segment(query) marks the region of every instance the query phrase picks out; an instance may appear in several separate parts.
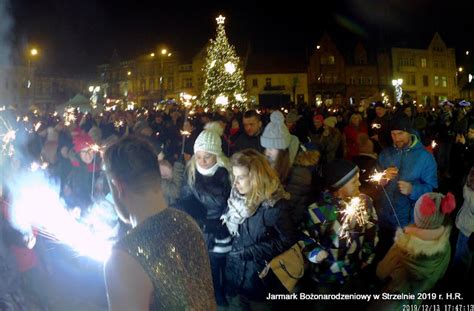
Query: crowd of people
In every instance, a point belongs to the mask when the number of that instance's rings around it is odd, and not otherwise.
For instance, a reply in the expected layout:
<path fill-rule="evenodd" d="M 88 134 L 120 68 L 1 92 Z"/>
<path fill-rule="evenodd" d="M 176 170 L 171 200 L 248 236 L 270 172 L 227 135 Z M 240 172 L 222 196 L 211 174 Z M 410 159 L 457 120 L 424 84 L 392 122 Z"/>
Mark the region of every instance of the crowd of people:
<path fill-rule="evenodd" d="M 16 131 L 15 152 L 2 158 L 2 211 L 0 219 L 0 310 L 20 310 L 26 303 L 47 311 L 49 302 L 37 282 L 49 278 L 43 268 L 52 265 L 50 250 L 42 247 L 41 236 L 26 236 L 11 226 L 8 205 L 12 199 L 8 181 L 23 170 L 31 169 L 31 162 L 46 163 L 47 176 L 58 184 L 67 209 L 84 213 L 98 200 L 107 199 L 114 203 L 120 222 L 118 241 L 104 270 L 110 309 L 211 310 L 218 308 L 233 310 L 260 310 L 285 308 L 285 303 L 303 303 L 294 301 L 269 300 L 268 295 L 298 292 L 324 294 L 351 293 L 395 293 L 414 294 L 440 291 L 459 292 L 467 302 L 474 246 L 474 114 L 469 102 L 452 103 L 447 100 L 435 106 L 418 105 L 405 98 L 404 102 L 393 106 L 380 102 L 355 106 L 292 106 L 286 114 L 280 106 L 260 110 L 207 112 L 199 108 L 190 112 L 180 105 L 170 104 L 158 110 L 144 108 L 132 111 L 105 111 L 99 114 L 74 112 L 73 117 L 54 114 L 18 116 L 15 111 L 2 111 L 2 116 Z M 421 304 L 418 298 L 350 304 L 361 309 L 373 308 L 396 309 L 402 305 Z M 306 308 L 334 310 L 341 306 L 341 300 L 304 301 Z M 278 256 L 284 273 L 271 263 Z M 290 266 L 302 268 L 301 273 L 292 273 Z M 298 262 L 291 249 L 305 260 Z M 38 241 L 34 248 L 30 242 L 35 237 Z"/>

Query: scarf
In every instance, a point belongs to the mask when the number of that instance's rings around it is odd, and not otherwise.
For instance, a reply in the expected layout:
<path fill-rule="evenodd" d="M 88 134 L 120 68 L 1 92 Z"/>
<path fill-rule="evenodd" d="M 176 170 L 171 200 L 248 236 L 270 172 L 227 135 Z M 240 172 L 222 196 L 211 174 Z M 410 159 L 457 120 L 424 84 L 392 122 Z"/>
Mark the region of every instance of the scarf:
<path fill-rule="evenodd" d="M 215 165 L 214 165 L 208 169 L 201 168 L 197 162 L 196 163 L 196 168 L 199 173 L 204 176 L 213 176 L 216 172 L 219 167 L 220 167 L 219 163 L 216 162 Z"/>
<path fill-rule="evenodd" d="M 251 205 L 247 201 L 245 195 L 240 194 L 234 186 L 232 188 L 228 202 L 228 209 L 226 213 L 222 215 L 220 219 L 227 227 L 232 236 L 239 236 L 238 231 L 239 225 L 243 223 L 247 218 L 249 218 L 255 214 L 259 206 L 262 205 L 273 207 L 279 200 L 284 199 L 289 199 L 290 195 L 285 191 L 281 185 L 276 190 L 272 195 L 270 199 L 264 200 Z"/>

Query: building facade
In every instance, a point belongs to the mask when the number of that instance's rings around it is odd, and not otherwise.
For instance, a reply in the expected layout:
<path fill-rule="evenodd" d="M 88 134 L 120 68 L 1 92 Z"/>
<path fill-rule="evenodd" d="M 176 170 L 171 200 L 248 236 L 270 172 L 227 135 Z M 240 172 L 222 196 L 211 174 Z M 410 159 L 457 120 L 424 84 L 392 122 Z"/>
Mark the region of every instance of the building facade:
<path fill-rule="evenodd" d="M 457 72 L 455 52 L 454 48 L 448 48 L 437 32 L 426 49 L 391 48 L 392 60 L 393 79 L 403 79 L 402 89 L 404 93 L 409 94 L 417 102 L 426 104 L 437 103 L 446 99 L 455 99 L 459 97 L 459 90 L 457 82 Z"/>

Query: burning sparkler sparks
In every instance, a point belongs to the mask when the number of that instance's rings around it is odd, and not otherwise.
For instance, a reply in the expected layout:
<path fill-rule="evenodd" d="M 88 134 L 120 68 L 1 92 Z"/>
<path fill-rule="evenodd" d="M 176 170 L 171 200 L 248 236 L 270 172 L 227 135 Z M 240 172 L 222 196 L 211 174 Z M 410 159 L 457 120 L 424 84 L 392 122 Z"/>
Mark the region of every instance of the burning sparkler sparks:
<path fill-rule="evenodd" d="M 36 133 L 40 127 L 41 127 L 42 123 L 40 120 L 39 122 L 38 122 L 34 125 L 34 129 Z"/>
<path fill-rule="evenodd" d="M 4 154 L 8 154 L 9 157 L 13 156 L 14 152 L 14 147 L 13 142 L 15 141 L 16 137 L 16 131 L 12 129 L 6 121 L 1 117 L 0 116 L 1 125 L 3 125 L 3 130 L 0 131 L 0 137 L 2 140 L 2 153 Z"/>
<path fill-rule="evenodd" d="M 376 170 L 375 169 L 375 173 L 369 176 L 369 182 L 376 182 L 374 183 L 380 184 L 381 181 L 386 175 L 385 171 L 381 172 L 379 172 Z"/>
<path fill-rule="evenodd" d="M 114 126 L 117 130 L 121 128 L 122 127 L 124 127 L 124 121 L 122 120 L 118 120 L 120 121 L 115 121 L 114 124 Z"/>
<path fill-rule="evenodd" d="M 30 167 L 30 171 L 34 172 L 40 169 L 43 170 L 44 170 L 48 167 L 48 163 L 44 162 L 42 164 L 36 163 L 38 162 L 35 162 L 31 163 Z"/>
<path fill-rule="evenodd" d="M 431 143 L 432 150 L 433 149 L 435 149 L 438 145 L 436 141 L 434 139 Z"/>
<path fill-rule="evenodd" d="M 109 257 L 113 243 L 112 239 L 115 235 L 115 224 L 104 221 L 103 213 L 93 212 L 94 208 L 83 217 L 76 219 L 65 207 L 59 196 L 59 189 L 51 185 L 43 175 L 37 172 L 27 174 L 17 179 L 12 197 L 14 202 L 9 208 L 12 226 L 24 234 L 29 234 L 36 229 L 40 234 L 58 243 L 70 246 L 79 256 L 86 256 L 99 261 L 104 261 Z M 109 206 L 106 214 L 113 212 Z"/>
<path fill-rule="evenodd" d="M 371 129 L 380 129 L 381 128 L 381 124 L 377 123 L 373 123 L 371 127 L 373 128 Z"/>
<path fill-rule="evenodd" d="M 355 225 L 363 226 L 369 223 L 369 217 L 365 205 L 363 201 L 360 197 L 352 197 L 349 202 L 344 202 L 345 208 L 339 212 L 342 212 L 341 226 L 339 234 L 339 238 L 347 239 L 347 243 L 350 244 L 351 230 L 353 230 Z"/>

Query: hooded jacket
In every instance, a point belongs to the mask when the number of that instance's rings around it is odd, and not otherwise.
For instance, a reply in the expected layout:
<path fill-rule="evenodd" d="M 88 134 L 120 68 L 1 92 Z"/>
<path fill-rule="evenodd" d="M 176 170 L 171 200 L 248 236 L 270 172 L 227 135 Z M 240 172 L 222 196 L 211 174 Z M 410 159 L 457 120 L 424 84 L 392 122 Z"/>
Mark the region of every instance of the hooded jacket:
<path fill-rule="evenodd" d="M 442 227 L 432 230 L 422 229 L 415 227 L 410 233 L 406 233 L 400 229 L 396 232 L 395 243 L 377 267 L 377 276 L 382 280 L 389 280 L 384 291 L 392 293 L 410 293 L 414 294 L 431 290 L 435 285 L 437 281 L 443 277 L 449 265 L 451 249 L 449 240 L 450 232 L 450 227 Z"/>
<path fill-rule="evenodd" d="M 416 136 L 412 134 L 412 143 L 410 146 L 400 149 L 392 146 L 383 150 L 379 157 L 378 164 L 382 171 L 393 165 L 398 168 L 398 176 L 390 181 L 385 187 L 385 189 L 396 212 L 401 228 L 413 222 L 413 211 L 414 205 L 418 198 L 425 193 L 430 192 L 438 186 L 437 177 L 437 165 L 433 155 L 427 152 Z M 379 226 L 383 228 L 395 231 L 398 225 L 397 219 L 394 214 L 386 195 L 381 195 L 379 202 Z M 407 195 L 402 194 L 398 187 L 398 181 L 405 181 L 411 183 L 413 188 L 411 193 Z"/>

